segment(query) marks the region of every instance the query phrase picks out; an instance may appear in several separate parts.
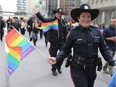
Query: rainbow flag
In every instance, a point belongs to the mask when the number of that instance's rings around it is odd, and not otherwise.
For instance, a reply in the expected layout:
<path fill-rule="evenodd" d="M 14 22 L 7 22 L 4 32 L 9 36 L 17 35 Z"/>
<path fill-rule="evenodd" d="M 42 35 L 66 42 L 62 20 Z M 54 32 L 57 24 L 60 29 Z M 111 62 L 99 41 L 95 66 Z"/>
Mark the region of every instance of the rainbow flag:
<path fill-rule="evenodd" d="M 8 71 L 10 75 L 16 70 L 19 65 L 21 60 L 23 59 L 35 49 L 34 46 L 31 45 L 18 31 L 17 32 L 15 28 L 12 28 L 14 29 L 10 29 L 12 30 L 7 34 L 5 38 L 6 38 L 6 43 L 9 51 L 8 54 Z"/>
<path fill-rule="evenodd" d="M 73 25 L 71 26 L 75 27 L 79 25 L 78 22 L 75 22 L 71 24 Z"/>
<path fill-rule="evenodd" d="M 23 27 L 25 26 L 23 21 L 21 21 L 21 28 L 25 28 Z"/>
<path fill-rule="evenodd" d="M 58 20 L 57 20 L 50 22 L 45 22 L 47 23 L 43 22 L 41 24 L 40 30 L 41 29 L 44 31 L 42 32 L 47 32 L 49 30 L 53 29 L 54 30 L 58 30 Z"/>
<path fill-rule="evenodd" d="M 21 54 L 22 48 L 20 47 L 10 47 L 9 45 L 8 49 L 9 47 L 8 60 L 8 73 L 11 75 L 18 67 L 20 63 L 21 59 Z"/>

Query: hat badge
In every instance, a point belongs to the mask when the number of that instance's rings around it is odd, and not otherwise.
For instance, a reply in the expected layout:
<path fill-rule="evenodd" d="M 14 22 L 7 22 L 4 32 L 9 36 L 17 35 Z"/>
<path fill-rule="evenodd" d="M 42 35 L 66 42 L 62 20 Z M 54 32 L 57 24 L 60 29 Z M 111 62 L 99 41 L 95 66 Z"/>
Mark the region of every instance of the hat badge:
<path fill-rule="evenodd" d="M 61 9 L 58 10 L 61 11 Z"/>
<path fill-rule="evenodd" d="M 88 6 L 84 6 L 85 9 L 89 9 L 89 7 Z"/>

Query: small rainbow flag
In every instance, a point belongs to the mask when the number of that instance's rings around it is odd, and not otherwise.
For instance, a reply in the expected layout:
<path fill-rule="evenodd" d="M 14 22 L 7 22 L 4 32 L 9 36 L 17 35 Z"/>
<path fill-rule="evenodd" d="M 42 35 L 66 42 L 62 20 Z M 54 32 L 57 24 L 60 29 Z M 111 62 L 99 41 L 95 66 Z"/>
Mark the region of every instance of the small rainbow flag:
<path fill-rule="evenodd" d="M 21 23 L 21 28 L 24 28 L 24 22 L 22 20 L 21 22 L 20 25 Z"/>
<path fill-rule="evenodd" d="M 16 70 L 19 65 L 21 60 L 23 59 L 35 49 L 34 46 L 31 45 L 17 30 L 16 32 L 16 30 L 13 26 L 13 30 L 12 28 L 11 31 L 7 34 L 5 38 L 6 38 L 6 43 L 9 51 L 8 54 L 8 71 L 10 75 Z"/>
<path fill-rule="evenodd" d="M 71 26 L 75 27 L 79 25 L 78 22 L 75 22 L 71 24 L 73 25 Z"/>
<path fill-rule="evenodd" d="M 53 29 L 54 30 L 58 30 L 58 20 L 57 20 L 50 22 L 45 22 L 47 23 L 43 22 L 41 24 L 40 30 L 41 28 L 44 32 L 48 32 L 46 31 Z"/>

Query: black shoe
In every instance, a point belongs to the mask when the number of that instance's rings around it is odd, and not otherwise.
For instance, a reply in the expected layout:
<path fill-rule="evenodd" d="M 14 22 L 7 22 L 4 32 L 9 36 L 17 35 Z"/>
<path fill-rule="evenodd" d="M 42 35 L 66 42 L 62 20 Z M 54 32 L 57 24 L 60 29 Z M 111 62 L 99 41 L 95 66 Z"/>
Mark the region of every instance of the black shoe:
<path fill-rule="evenodd" d="M 30 38 L 30 41 L 32 41 L 32 38 Z"/>
<path fill-rule="evenodd" d="M 59 73 L 63 73 L 62 72 L 61 68 L 59 68 L 57 69 Z"/>
<path fill-rule="evenodd" d="M 52 70 L 52 74 L 55 76 L 57 76 L 57 74 L 56 70 Z"/>
<path fill-rule="evenodd" d="M 36 43 L 34 43 L 34 46 L 36 46 Z"/>

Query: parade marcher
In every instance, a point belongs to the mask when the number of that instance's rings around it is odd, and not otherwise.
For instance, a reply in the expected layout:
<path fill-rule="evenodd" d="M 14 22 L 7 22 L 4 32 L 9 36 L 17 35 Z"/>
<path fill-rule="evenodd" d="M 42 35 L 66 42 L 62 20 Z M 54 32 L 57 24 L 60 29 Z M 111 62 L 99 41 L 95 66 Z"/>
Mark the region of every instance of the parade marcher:
<path fill-rule="evenodd" d="M 25 35 L 25 30 L 26 32 L 24 25 L 24 18 L 21 17 L 20 20 L 20 31 L 22 35 Z"/>
<path fill-rule="evenodd" d="M 31 34 L 32 30 L 33 18 L 34 17 L 30 17 L 28 21 L 27 22 L 27 31 L 29 32 L 30 42 L 32 39 L 32 35 Z"/>
<path fill-rule="evenodd" d="M 103 32 L 103 28 L 102 24 L 99 24 L 98 29 L 99 30 L 100 30 L 101 34 Z"/>
<path fill-rule="evenodd" d="M 20 25 L 18 17 L 14 17 L 14 22 L 12 24 L 13 27 L 16 28 L 17 31 L 19 31 L 20 27 Z"/>
<path fill-rule="evenodd" d="M 6 24 L 7 22 L 7 32 L 11 31 L 10 30 L 11 20 L 10 16 L 8 20 L 7 18 Z"/>
<path fill-rule="evenodd" d="M 4 32 L 4 28 L 6 25 L 5 26 L 5 21 L 3 21 L 3 17 L 1 15 L 0 18 L 0 40 L 3 41 Z"/>
<path fill-rule="evenodd" d="M 32 38 L 34 46 L 36 46 L 36 43 L 38 39 L 38 32 L 40 25 L 39 27 L 38 20 L 36 19 L 34 19 L 34 21 L 32 25 Z"/>
<path fill-rule="evenodd" d="M 87 4 L 83 4 L 79 7 L 81 8 L 76 8 L 71 11 L 71 16 L 74 20 L 78 22 L 79 20 L 79 26 L 70 31 L 70 32 L 67 36 L 66 41 L 62 50 L 57 54 L 56 58 L 52 57 L 49 57 L 48 59 L 48 63 L 53 64 L 57 63 L 65 59 L 70 52 L 73 47 L 73 51 L 72 60 L 70 64 L 71 71 L 71 75 L 73 82 L 75 86 L 73 87 L 92 87 L 94 86 L 94 82 L 96 78 L 97 74 L 96 73 L 96 68 L 99 68 L 99 63 L 101 63 L 102 62 L 97 63 L 98 61 L 98 48 L 99 48 L 102 55 L 107 62 L 113 67 L 115 66 L 115 63 L 108 49 L 108 47 L 105 42 L 103 36 L 100 32 L 96 27 L 92 26 L 91 25 L 92 20 L 94 20 L 99 14 L 99 10 L 97 9 L 90 9 L 90 6 Z"/>
<path fill-rule="evenodd" d="M 58 31 L 51 29 L 48 31 L 47 32 L 47 39 L 50 43 L 49 53 L 51 57 L 55 57 L 57 54 L 58 50 L 61 50 L 64 44 L 66 37 L 67 31 L 66 33 L 66 28 L 64 20 L 61 18 L 63 13 L 61 8 L 58 9 L 53 11 L 54 17 L 53 19 L 45 19 L 40 13 L 39 11 L 37 14 L 36 14 L 39 19 L 43 22 L 51 22 L 55 20 L 58 20 Z M 56 70 L 58 70 L 59 73 L 62 73 L 61 68 L 62 62 L 58 63 L 60 64 L 56 64 L 52 65 L 52 69 L 50 70 L 52 70 L 52 74 L 55 76 L 57 76 L 57 74 Z"/>
<path fill-rule="evenodd" d="M 116 50 L 116 24 L 115 23 L 116 19 L 115 18 L 111 18 L 110 23 L 110 25 L 104 29 L 103 34 L 104 37 L 106 42 L 113 57 L 114 57 Z M 112 71 L 111 67 L 110 67 L 107 62 L 106 62 L 103 68 L 103 71 L 108 72 L 107 69 L 109 66 L 109 71 L 110 75 L 112 75 Z"/>
<path fill-rule="evenodd" d="M 103 22 L 102 25 L 103 31 L 105 28 L 105 24 Z"/>

